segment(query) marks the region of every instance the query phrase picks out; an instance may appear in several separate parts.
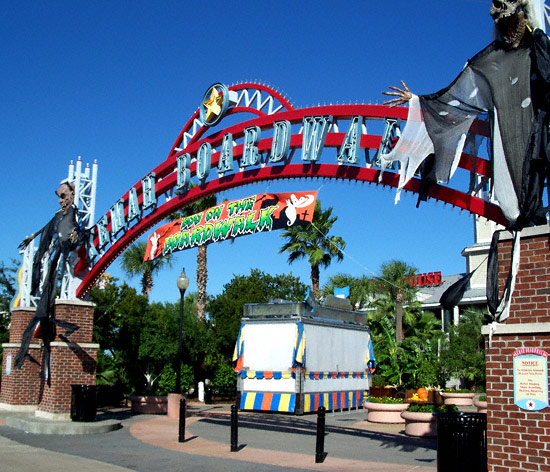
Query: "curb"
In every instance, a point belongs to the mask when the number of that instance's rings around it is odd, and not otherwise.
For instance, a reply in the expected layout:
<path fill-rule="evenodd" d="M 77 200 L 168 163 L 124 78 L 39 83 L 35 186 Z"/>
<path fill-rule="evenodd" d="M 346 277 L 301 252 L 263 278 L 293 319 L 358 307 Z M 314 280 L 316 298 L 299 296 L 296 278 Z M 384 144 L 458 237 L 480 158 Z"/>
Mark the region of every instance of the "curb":
<path fill-rule="evenodd" d="M 5 419 L 5 425 L 22 430 L 28 433 L 41 434 L 75 435 L 96 434 L 104 433 L 116 430 L 122 428 L 121 422 L 117 420 L 105 420 L 93 422 L 52 421 L 45 420 L 37 418 L 28 418 L 12 416 Z"/>

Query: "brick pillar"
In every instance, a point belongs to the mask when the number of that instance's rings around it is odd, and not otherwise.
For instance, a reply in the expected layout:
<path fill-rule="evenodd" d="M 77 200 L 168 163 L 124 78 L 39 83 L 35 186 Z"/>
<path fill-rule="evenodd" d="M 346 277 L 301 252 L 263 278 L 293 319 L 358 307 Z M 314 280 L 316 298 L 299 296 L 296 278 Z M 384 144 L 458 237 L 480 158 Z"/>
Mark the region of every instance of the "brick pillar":
<path fill-rule="evenodd" d="M 64 329 L 57 327 L 57 336 L 51 344 L 50 377 L 50 387 L 42 376 L 43 353 L 39 339 L 33 341 L 29 350 L 30 359 L 26 359 L 22 369 L 18 370 L 13 369 L 14 359 L 19 349 L 23 331 L 36 312 L 34 308 L 17 308 L 11 313 L 10 342 L 3 345 L 3 358 L 2 379 L 0 395 L 0 408 L 14 410 L 35 410 L 36 416 L 61 419 L 70 417 L 72 384 L 94 385 L 96 369 L 98 344 L 92 344 L 93 318 L 94 304 L 77 300 L 56 300 L 56 318 L 77 324 L 80 328 L 68 338 L 64 338 Z"/>
<path fill-rule="evenodd" d="M 550 471 L 550 408 L 534 411 L 523 410 L 514 404 L 513 352 L 522 348 L 539 348 L 550 354 L 550 255 L 548 226 L 525 229 L 522 233 L 521 242 L 521 258 L 509 318 L 497 326 L 489 340 L 489 326 L 484 326 L 482 331 L 486 338 L 486 366 L 488 407 L 487 418 L 488 469 L 493 472 L 532 471 Z M 503 233 L 499 243 L 499 284 L 502 289 L 509 270 L 512 246 L 512 239 L 510 233 Z"/>
<path fill-rule="evenodd" d="M 41 417 L 66 418 L 70 417 L 72 384 L 78 384 L 95 385 L 95 380 L 98 344 L 92 344 L 94 303 L 77 300 L 56 300 L 56 319 L 76 323 L 80 328 L 67 338 L 64 337 L 64 330 L 58 326 L 56 338 L 51 344 L 51 350 L 50 387 L 45 383 L 35 416 Z"/>
<path fill-rule="evenodd" d="M 14 362 L 19 349 L 24 330 L 35 315 L 35 308 L 15 308 L 11 313 L 11 319 L 9 343 L 3 344 L 2 378 L 0 394 L 0 408 L 15 411 L 34 411 L 39 403 L 40 390 L 43 386 L 43 380 L 41 375 L 42 365 L 42 351 L 39 339 L 33 339 L 30 345 L 28 353 L 30 357 L 26 359 L 22 368 L 17 370 L 13 368 Z"/>

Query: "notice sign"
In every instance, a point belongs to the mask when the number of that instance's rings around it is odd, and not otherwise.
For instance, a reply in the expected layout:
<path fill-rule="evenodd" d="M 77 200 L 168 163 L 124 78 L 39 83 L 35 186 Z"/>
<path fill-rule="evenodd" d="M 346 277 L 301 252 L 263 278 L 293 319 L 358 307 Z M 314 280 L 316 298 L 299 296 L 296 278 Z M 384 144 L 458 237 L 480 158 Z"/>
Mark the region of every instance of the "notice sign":
<path fill-rule="evenodd" d="M 528 410 L 539 410 L 548 407 L 548 368 L 547 361 L 548 353 L 540 349 L 534 348 L 524 348 L 516 351 L 513 354 L 514 390 L 514 402 L 518 407 Z"/>
<path fill-rule="evenodd" d="M 5 372 L 8 377 L 11 373 L 12 367 L 12 355 L 10 354 L 9 353 L 6 357 L 6 363 Z"/>

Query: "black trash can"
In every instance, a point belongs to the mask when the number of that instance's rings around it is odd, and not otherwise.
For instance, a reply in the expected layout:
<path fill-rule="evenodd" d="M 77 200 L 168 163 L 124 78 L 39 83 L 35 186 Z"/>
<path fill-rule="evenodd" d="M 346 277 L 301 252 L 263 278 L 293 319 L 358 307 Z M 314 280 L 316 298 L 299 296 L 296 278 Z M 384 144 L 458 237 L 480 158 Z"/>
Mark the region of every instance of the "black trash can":
<path fill-rule="evenodd" d="M 211 385 L 205 385 L 204 400 L 206 405 L 207 404 L 212 404 L 213 402 L 213 389 Z"/>
<path fill-rule="evenodd" d="M 437 421 L 437 437 L 438 441 L 437 454 L 437 472 L 487 472 L 487 443 L 486 439 L 487 417 L 485 413 L 457 412 L 459 413 L 436 413 Z"/>
<path fill-rule="evenodd" d="M 86 385 L 71 385 L 72 390 L 71 399 L 71 417 L 72 421 L 83 422 L 90 422 L 95 421 L 97 409 L 97 387 L 94 385 Z"/>

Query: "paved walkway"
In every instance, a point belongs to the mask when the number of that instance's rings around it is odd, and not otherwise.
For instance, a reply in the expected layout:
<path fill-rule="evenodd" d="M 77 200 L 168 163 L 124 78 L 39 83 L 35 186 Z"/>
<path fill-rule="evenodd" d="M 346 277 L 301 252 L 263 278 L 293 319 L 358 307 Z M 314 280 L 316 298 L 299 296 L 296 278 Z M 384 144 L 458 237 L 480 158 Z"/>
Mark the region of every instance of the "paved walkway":
<path fill-rule="evenodd" d="M 409 438 L 402 433 L 403 425 L 376 425 L 365 422 L 365 411 L 340 414 L 327 414 L 325 444 L 326 460 L 320 464 L 315 464 L 316 415 L 308 415 L 299 417 L 287 415 L 239 412 L 239 452 L 230 452 L 230 414 L 228 405 L 189 405 L 186 426 L 186 441 L 177 443 L 178 421 L 165 416 L 157 415 L 132 415 L 125 409 L 105 411 L 100 417 L 104 419 L 118 418 L 122 421 L 123 428 L 109 433 L 86 435 L 59 435 L 31 434 L 5 425 L 5 417 L 11 413 L 0 412 L 0 452 L 2 470 L 16 470 L 20 472 L 37 472 L 94 471 L 117 472 L 128 471 L 147 472 L 160 470 L 164 472 L 179 471 L 293 471 L 314 470 L 325 471 L 414 472 L 436 472 L 436 439 Z"/>

